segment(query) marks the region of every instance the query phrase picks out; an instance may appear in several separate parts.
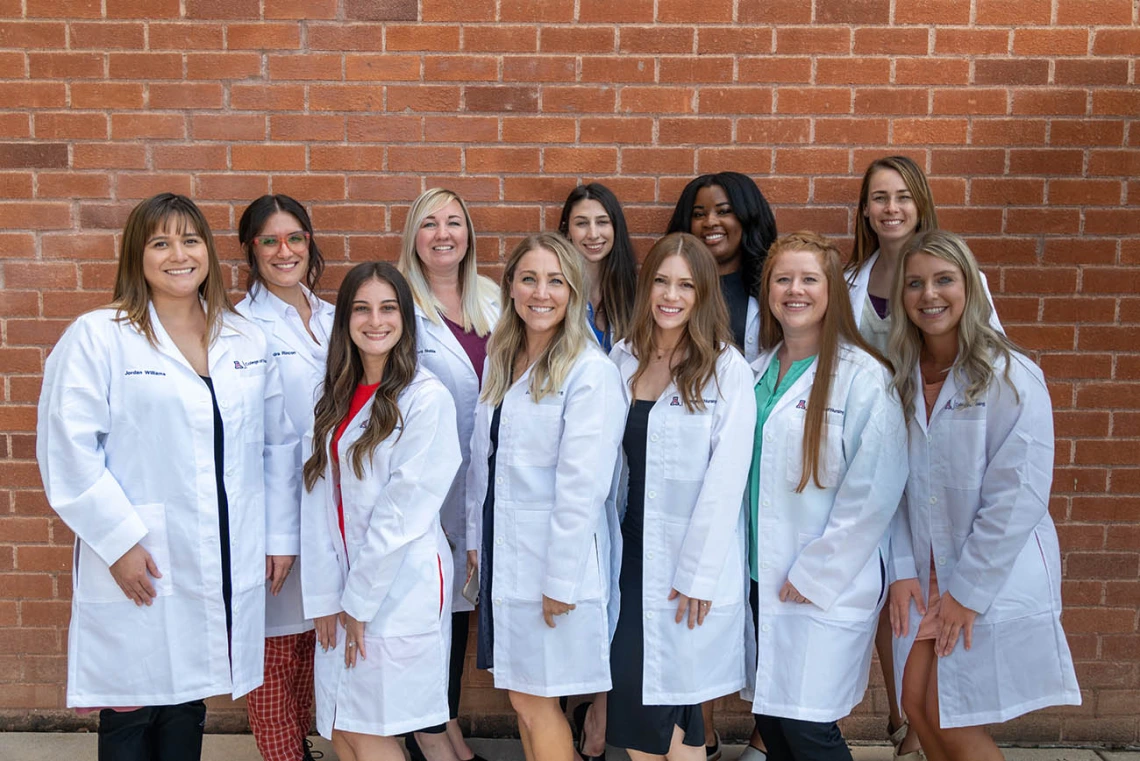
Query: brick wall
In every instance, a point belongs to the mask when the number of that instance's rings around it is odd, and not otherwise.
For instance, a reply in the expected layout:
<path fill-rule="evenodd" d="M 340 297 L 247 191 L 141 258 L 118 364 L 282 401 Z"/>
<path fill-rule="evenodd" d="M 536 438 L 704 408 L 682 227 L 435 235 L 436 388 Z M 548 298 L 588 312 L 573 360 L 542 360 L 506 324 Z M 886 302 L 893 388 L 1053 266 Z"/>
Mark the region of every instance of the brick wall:
<path fill-rule="evenodd" d="M 425 187 L 447 185 L 471 200 L 483 258 L 493 264 L 523 233 L 555 226 L 561 201 L 576 182 L 600 178 L 622 197 L 641 251 L 661 232 L 680 188 L 693 174 L 732 168 L 753 174 L 773 204 L 781 230 L 809 228 L 850 240 L 859 176 L 870 159 L 892 151 L 912 155 L 929 171 L 944 226 L 967 235 L 988 272 L 1002 318 L 1014 339 L 1040 353 L 1057 408 L 1057 467 L 1052 507 L 1064 549 L 1066 623 L 1085 699 L 1082 708 L 1040 712 L 1000 729 L 1000 737 L 1026 742 L 1140 742 L 1140 213 L 1140 93 L 1136 86 L 1140 31 L 1135 0 L 428 0 L 0 0 L 0 570 L 0 727 L 72 726 L 78 722 L 63 706 L 71 534 L 47 509 L 34 462 L 35 409 L 44 354 L 71 318 L 109 298 L 120 226 L 136 201 L 164 189 L 189 194 L 202 204 L 230 261 L 238 254 L 232 230 L 245 203 L 270 189 L 310 202 L 323 249 L 334 262 L 329 286 L 352 261 L 394 257 L 407 204 Z M 481 732 L 510 729 L 507 701 L 472 672 L 466 710 Z M 854 739 L 881 739 L 885 695 L 878 681 L 846 727 Z M 224 700 L 213 711 L 214 727 L 238 728 L 242 714 Z M 742 703 L 725 700 L 723 725 L 736 733 L 746 726 Z"/>

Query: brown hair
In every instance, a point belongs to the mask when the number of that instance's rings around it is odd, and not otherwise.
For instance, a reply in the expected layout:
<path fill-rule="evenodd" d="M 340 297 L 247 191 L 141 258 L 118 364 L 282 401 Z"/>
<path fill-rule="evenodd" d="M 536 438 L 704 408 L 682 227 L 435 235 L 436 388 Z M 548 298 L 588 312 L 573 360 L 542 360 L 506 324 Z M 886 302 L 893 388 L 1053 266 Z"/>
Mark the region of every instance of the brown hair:
<path fill-rule="evenodd" d="M 227 295 L 213 238 L 207 221 L 199 208 L 188 197 L 165 192 L 140 202 L 130 213 L 123 231 L 119 262 L 114 285 L 112 307 L 117 310 L 116 320 L 128 322 L 146 337 L 153 346 L 157 341 L 150 315 L 151 290 L 144 274 L 144 255 L 148 240 L 155 232 L 164 228 L 170 219 L 175 221 L 177 234 L 182 235 L 188 230 L 192 230 L 202 238 L 207 250 L 207 276 L 198 289 L 199 296 L 206 302 L 207 331 L 204 345 L 208 347 L 220 332 L 223 313 L 237 314 Z"/>
<path fill-rule="evenodd" d="M 819 479 L 820 451 L 825 428 L 825 412 L 842 344 L 853 345 L 863 350 L 890 368 L 888 361 L 862 338 L 856 324 L 843 272 L 839 250 L 830 240 L 813 232 L 801 231 L 780 237 L 771 247 L 762 272 L 760 299 L 761 315 L 761 345 L 769 350 L 784 339 L 783 329 L 772 313 L 769 304 L 773 270 L 782 253 L 804 251 L 814 254 L 826 279 L 828 302 L 822 321 L 820 343 L 815 374 L 806 408 L 803 445 L 804 468 L 796 492 L 802 492 L 811 476 L 817 487 L 823 488 Z"/>
<path fill-rule="evenodd" d="M 359 351 L 349 335 L 349 327 L 353 303 L 361 286 L 372 279 L 387 283 L 395 290 L 402 323 L 402 334 L 389 355 L 379 387 L 375 393 L 364 433 L 348 450 L 356 478 L 363 478 L 364 459 L 402 423 L 402 415 L 397 404 L 398 397 L 414 378 L 417 370 L 416 327 L 412 294 L 406 280 L 393 265 L 385 262 L 370 262 L 356 265 L 346 275 L 338 291 L 333 324 L 330 334 L 328 358 L 320 397 L 315 405 L 312 453 L 302 469 L 306 489 L 311 491 L 319 478 L 323 477 L 328 461 L 327 443 L 334 430 L 347 416 L 355 390 L 362 380 L 364 373 Z"/>
<path fill-rule="evenodd" d="M 647 369 L 656 349 L 651 293 L 658 270 L 669 257 L 678 256 L 685 261 L 690 271 L 695 291 L 695 303 L 679 343 L 674 349 L 683 358 L 672 371 L 672 378 L 688 411 L 704 410 L 702 390 L 710 379 L 715 379 L 716 365 L 721 352 L 732 342 L 727 306 L 720 289 L 715 259 L 704 244 L 696 237 L 688 233 L 672 233 L 662 238 L 652 247 L 641 269 L 637 286 L 629 344 L 633 354 L 638 360 L 638 366 L 630 381 L 631 389 Z"/>
<path fill-rule="evenodd" d="M 889 156 L 872 161 L 864 173 L 856 213 L 856 224 L 853 254 L 846 268 L 854 273 L 860 269 L 879 247 L 879 239 L 865 214 L 869 200 L 869 191 L 871 179 L 876 172 L 883 169 L 893 170 L 901 176 L 914 201 L 918 218 L 915 234 L 939 228 L 939 224 L 933 196 L 924 171 L 910 158 L 903 156 Z"/>

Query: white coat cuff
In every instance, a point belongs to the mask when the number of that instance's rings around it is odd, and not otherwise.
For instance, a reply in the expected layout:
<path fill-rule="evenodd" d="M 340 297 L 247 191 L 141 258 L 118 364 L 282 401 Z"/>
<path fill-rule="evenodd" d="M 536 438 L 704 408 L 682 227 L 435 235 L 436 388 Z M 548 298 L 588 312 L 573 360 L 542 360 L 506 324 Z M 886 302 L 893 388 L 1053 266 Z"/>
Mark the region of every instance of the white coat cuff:
<path fill-rule="evenodd" d="M 119 559 L 136 544 L 145 537 L 148 531 L 141 518 L 132 510 L 121 523 L 108 533 L 96 544 L 88 543 L 100 558 L 109 566 Z"/>
<path fill-rule="evenodd" d="M 340 605 L 342 610 L 350 616 L 358 621 L 365 623 L 371 622 L 378 612 L 379 605 L 360 597 L 346 589 L 341 598 Z"/>
<path fill-rule="evenodd" d="M 913 558 L 909 557 L 901 557 L 897 558 L 892 558 L 890 565 L 891 576 L 889 580 L 893 583 L 895 581 L 914 578 L 918 578 L 917 568 Z"/>
<path fill-rule="evenodd" d="M 716 581 L 701 583 L 691 575 L 678 572 L 675 576 L 671 587 L 686 596 L 695 599 L 712 601 L 716 586 Z"/>
<path fill-rule="evenodd" d="M 300 554 L 300 540 L 299 536 L 290 534 L 268 534 L 266 537 L 266 555 L 296 556 Z"/>
<path fill-rule="evenodd" d="M 576 604 L 575 585 L 569 582 L 548 577 L 543 585 L 543 594 L 553 600 L 567 604 Z"/>
<path fill-rule="evenodd" d="M 800 594 L 805 597 L 822 610 L 827 611 L 834 603 L 838 595 L 825 587 L 816 583 L 811 577 L 796 565 L 793 565 L 788 574 L 788 579 Z"/>
<path fill-rule="evenodd" d="M 984 614 L 989 608 L 993 598 L 989 595 L 976 589 L 963 580 L 959 575 L 955 574 L 950 579 L 946 587 L 946 591 L 953 596 L 955 600 L 965 607 L 979 614 Z"/>
<path fill-rule="evenodd" d="M 334 593 L 318 596 L 307 596 L 303 598 L 303 613 L 305 618 L 311 620 L 324 616 L 339 614 L 342 610 L 339 595 Z"/>

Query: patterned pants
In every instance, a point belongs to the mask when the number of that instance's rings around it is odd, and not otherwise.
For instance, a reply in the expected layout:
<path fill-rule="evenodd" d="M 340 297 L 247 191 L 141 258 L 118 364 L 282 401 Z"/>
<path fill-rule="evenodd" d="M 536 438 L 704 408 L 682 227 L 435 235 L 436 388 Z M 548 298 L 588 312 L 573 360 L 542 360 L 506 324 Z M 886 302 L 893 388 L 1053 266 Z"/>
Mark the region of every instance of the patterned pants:
<path fill-rule="evenodd" d="M 247 696 L 248 717 L 257 746 L 265 761 L 300 761 L 303 757 L 303 741 L 311 727 L 313 702 L 313 675 L 315 632 L 310 631 L 300 634 L 266 638 L 265 643 L 265 665 L 264 684 Z"/>

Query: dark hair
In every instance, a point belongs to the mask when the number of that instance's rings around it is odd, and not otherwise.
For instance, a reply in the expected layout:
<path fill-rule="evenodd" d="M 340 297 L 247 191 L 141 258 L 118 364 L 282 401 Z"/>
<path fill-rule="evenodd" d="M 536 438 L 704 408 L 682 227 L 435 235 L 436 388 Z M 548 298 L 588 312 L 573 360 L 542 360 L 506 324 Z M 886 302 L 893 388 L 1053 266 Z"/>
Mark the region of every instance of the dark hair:
<path fill-rule="evenodd" d="M 348 413 L 355 390 L 362 380 L 364 373 L 359 351 L 350 337 L 349 328 L 353 303 L 360 288 L 371 279 L 388 283 L 396 293 L 402 324 L 402 335 L 390 352 L 380 385 L 375 394 L 364 433 L 349 449 L 351 464 L 357 478 L 363 477 L 363 460 L 403 422 L 397 403 L 398 396 L 413 380 L 417 371 L 416 326 L 413 297 L 407 281 L 394 265 L 386 262 L 369 262 L 355 265 L 345 276 L 338 291 L 332 328 L 330 332 L 328 357 L 320 395 L 315 406 L 312 454 L 302 467 L 305 488 L 311 491 L 319 478 L 323 477 L 328 461 L 327 444 L 335 429 Z"/>
<path fill-rule="evenodd" d="M 704 174 L 690 181 L 683 190 L 672 215 L 666 233 L 680 232 L 691 233 L 693 209 L 698 191 L 706 187 L 717 186 L 724 190 L 742 229 L 741 244 L 741 277 L 749 294 L 755 296 L 759 290 L 761 270 L 769 248 L 778 236 L 775 218 L 767 201 L 756 184 L 749 176 L 732 170 L 713 174 Z"/>
<path fill-rule="evenodd" d="M 574 206 L 585 199 L 599 202 L 610 219 L 613 230 L 613 241 L 611 251 L 600 264 L 601 298 L 599 309 L 605 316 L 607 326 L 612 330 L 615 341 L 625 338 L 630 331 L 637 278 L 635 259 L 626 221 L 620 203 L 612 191 L 598 182 L 575 187 L 568 196 L 563 206 L 558 227 L 560 233 L 569 240 L 570 217 Z"/>
<path fill-rule="evenodd" d="M 254 238 L 258 236 L 268 219 L 276 213 L 281 212 L 286 213 L 294 217 L 309 236 L 308 252 L 309 256 L 308 268 L 305 277 L 305 284 L 311 291 L 315 291 L 324 269 L 324 260 L 318 246 L 310 218 L 303 205 L 291 197 L 280 194 L 268 194 L 260 197 L 247 206 L 240 219 L 238 227 L 239 242 L 245 253 L 249 272 L 246 285 L 247 292 L 252 290 L 255 285 L 263 281 L 253 249 Z"/>

